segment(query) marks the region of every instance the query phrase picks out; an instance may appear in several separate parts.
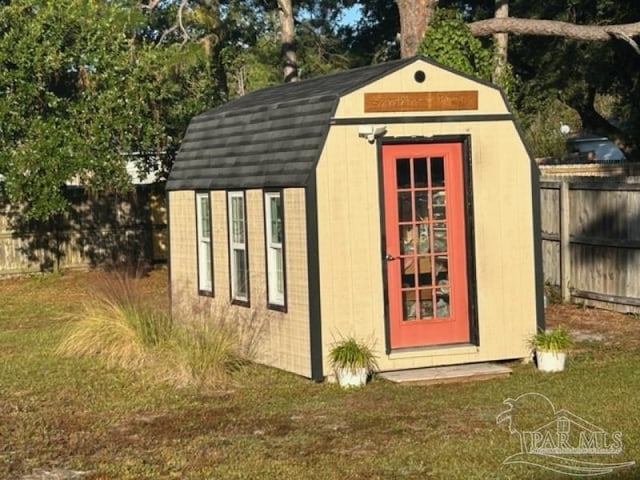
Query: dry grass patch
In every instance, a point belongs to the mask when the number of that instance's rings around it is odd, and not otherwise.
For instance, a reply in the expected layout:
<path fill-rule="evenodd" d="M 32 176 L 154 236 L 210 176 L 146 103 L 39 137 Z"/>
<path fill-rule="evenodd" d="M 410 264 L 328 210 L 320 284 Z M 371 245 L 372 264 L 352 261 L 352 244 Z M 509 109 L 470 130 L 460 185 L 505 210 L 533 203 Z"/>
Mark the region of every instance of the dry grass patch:
<path fill-rule="evenodd" d="M 633 315 L 572 304 L 550 304 L 546 310 L 545 315 L 547 323 L 550 327 L 561 325 L 568 327 L 572 332 L 578 334 L 586 339 L 593 338 L 594 340 L 601 339 L 600 344 L 630 350 L 640 349 L 640 320 L 637 315 Z"/>

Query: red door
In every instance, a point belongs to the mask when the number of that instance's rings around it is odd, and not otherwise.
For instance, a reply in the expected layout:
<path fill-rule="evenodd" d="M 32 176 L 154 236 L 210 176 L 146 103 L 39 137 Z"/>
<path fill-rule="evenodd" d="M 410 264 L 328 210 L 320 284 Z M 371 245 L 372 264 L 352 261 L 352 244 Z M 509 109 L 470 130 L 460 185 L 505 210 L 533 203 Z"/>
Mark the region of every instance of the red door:
<path fill-rule="evenodd" d="M 389 328 L 391 348 L 397 348 L 470 342 L 469 321 L 463 169 L 462 164 L 462 144 L 458 143 L 382 145 L 384 187 L 387 287 L 389 314 Z"/>

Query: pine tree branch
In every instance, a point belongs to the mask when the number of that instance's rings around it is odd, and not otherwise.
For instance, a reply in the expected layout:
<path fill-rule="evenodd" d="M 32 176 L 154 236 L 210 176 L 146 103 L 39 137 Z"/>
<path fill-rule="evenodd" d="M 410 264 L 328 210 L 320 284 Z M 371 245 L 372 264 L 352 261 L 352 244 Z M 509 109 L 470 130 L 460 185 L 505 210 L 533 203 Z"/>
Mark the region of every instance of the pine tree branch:
<path fill-rule="evenodd" d="M 613 37 L 625 39 L 640 35 L 640 22 L 614 25 L 577 25 L 572 23 L 550 20 L 511 18 L 493 18 L 469 23 L 468 27 L 474 36 L 486 36 L 498 33 L 504 33 L 543 36 L 559 36 L 578 40 L 597 41 L 607 40 Z"/>

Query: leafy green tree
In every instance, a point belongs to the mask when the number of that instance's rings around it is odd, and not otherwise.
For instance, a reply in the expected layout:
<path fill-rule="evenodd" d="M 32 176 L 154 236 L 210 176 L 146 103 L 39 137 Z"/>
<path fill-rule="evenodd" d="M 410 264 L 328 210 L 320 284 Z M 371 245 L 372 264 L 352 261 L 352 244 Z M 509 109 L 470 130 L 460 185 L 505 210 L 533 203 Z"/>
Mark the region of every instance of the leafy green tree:
<path fill-rule="evenodd" d="M 428 56 L 434 60 L 460 71 L 490 81 L 494 66 L 494 56 L 490 45 L 486 46 L 471 34 L 464 21 L 461 12 L 456 10 L 438 8 L 435 12 L 418 49 L 418 53 Z"/>
<path fill-rule="evenodd" d="M 270 84 L 306 78 L 333 71 L 347 68 L 353 64 L 349 48 L 337 23 L 342 7 L 353 4 L 353 0 L 301 0 L 294 2 L 287 0 L 224 0 L 217 2 L 210 0 L 145 0 L 142 6 L 152 14 L 173 15 L 173 19 L 166 23 L 162 37 L 171 36 L 182 41 L 208 45 L 212 64 L 220 65 L 213 77 L 218 79 L 219 90 L 227 93 L 227 99 Z"/>
<path fill-rule="evenodd" d="M 205 58 L 197 52 L 170 42 L 157 46 L 145 36 L 154 31 L 150 26 L 148 17 L 120 2 L 103 0 L 15 0 L 0 7 L 0 113 L 0 173 L 4 178 L 3 187 L 11 202 L 25 204 L 24 216 L 29 219 L 44 219 L 64 210 L 66 203 L 62 188 L 67 181 L 78 180 L 91 189 L 108 190 L 127 188 L 130 180 L 126 173 L 126 162 L 134 158 L 143 174 L 160 159 L 170 161 L 178 146 L 188 119 L 213 99 Z"/>

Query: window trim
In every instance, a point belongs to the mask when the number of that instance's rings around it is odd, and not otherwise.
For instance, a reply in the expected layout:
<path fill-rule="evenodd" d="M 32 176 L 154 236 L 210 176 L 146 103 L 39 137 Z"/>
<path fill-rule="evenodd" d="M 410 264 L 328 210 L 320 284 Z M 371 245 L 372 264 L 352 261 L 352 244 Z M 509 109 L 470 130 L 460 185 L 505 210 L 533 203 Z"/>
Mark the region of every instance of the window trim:
<path fill-rule="evenodd" d="M 228 242 L 229 274 L 229 285 L 230 299 L 231 303 L 244 306 L 250 306 L 249 260 L 248 250 L 247 219 L 247 209 L 245 191 L 233 190 L 235 191 L 227 191 L 227 210 Z M 235 285 L 237 278 L 237 273 L 235 270 L 234 251 L 241 249 L 244 253 L 245 272 L 246 296 L 238 296 L 235 290 Z M 234 197 L 242 199 L 243 231 L 243 243 L 238 243 L 233 241 L 233 212 L 232 206 Z"/>
<path fill-rule="evenodd" d="M 266 293 L 267 307 L 269 309 L 285 312 L 287 311 L 287 292 L 286 259 L 286 253 L 284 199 L 284 193 L 282 189 L 265 190 L 263 194 L 264 218 L 265 246 Z M 271 245 L 271 220 L 270 199 L 277 196 L 280 200 L 281 208 L 281 217 L 282 239 L 280 246 L 280 254 L 282 258 L 282 279 L 283 285 L 282 300 L 272 298 L 272 284 L 275 266 L 271 265 L 271 257 L 270 253 Z"/>
<path fill-rule="evenodd" d="M 214 297 L 214 280 L 213 257 L 212 207 L 211 196 L 209 191 L 195 191 L 196 227 L 196 246 L 198 291 L 198 295 Z M 207 243 L 201 235 L 202 231 L 202 208 L 201 199 L 206 198 L 209 216 L 209 226 L 208 249 L 210 260 L 208 266 L 211 280 L 211 284 L 208 289 L 203 287 L 203 273 L 202 269 L 205 265 L 202 261 L 202 257 L 204 250 L 203 243 Z"/>

